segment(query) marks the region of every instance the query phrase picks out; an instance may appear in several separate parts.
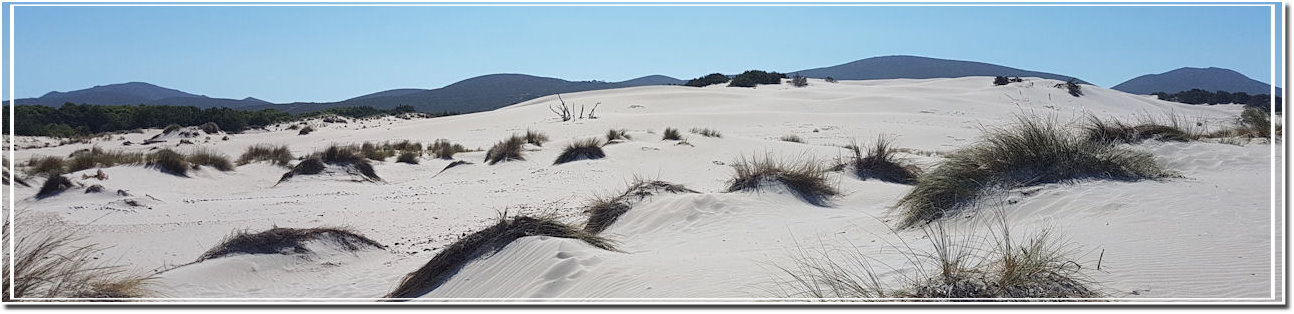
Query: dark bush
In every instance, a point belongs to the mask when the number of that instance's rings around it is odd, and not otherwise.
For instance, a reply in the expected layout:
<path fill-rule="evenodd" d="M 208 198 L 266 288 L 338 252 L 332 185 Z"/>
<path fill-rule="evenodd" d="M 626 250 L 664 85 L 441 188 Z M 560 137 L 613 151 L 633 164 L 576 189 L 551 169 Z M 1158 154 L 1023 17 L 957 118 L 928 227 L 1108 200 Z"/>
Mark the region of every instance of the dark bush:
<path fill-rule="evenodd" d="M 602 143 L 599 139 L 591 138 L 573 142 L 567 146 L 559 157 L 555 160 L 554 165 L 561 164 L 582 159 L 597 159 L 604 158 L 605 154 L 601 148 Z"/>
<path fill-rule="evenodd" d="M 725 75 L 718 73 L 713 73 L 703 77 L 690 80 L 683 85 L 687 86 L 698 87 L 702 87 L 710 85 L 726 83 L 731 80 Z"/>

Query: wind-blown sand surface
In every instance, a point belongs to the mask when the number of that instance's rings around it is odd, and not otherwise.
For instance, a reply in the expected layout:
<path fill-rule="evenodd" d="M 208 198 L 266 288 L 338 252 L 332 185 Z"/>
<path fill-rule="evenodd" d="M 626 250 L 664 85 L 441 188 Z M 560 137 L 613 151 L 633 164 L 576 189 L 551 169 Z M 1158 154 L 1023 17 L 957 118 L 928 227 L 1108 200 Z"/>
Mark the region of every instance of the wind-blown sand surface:
<path fill-rule="evenodd" d="M 409 140 L 428 144 L 440 138 L 483 150 L 510 135 L 536 129 L 553 139 L 541 147 L 527 146 L 526 160 L 485 165 L 483 152 L 458 153 L 454 158 L 474 162 L 438 173 L 452 161 L 423 156 L 419 165 L 396 163 L 394 158 L 373 164 L 383 183 L 350 182 L 339 176 L 304 176 L 278 183 L 286 169 L 260 161 L 226 173 L 204 167 L 184 178 L 137 166 L 103 168 L 109 180 L 81 179 L 95 169 L 66 175 L 75 182 L 103 185 L 109 193 L 83 194 L 78 188 L 44 200 L 33 198 L 41 180 L 17 189 L 18 235 L 40 224 L 66 225 L 108 247 L 100 258 L 142 272 L 161 271 L 151 286 L 164 297 L 186 299 L 380 298 L 454 240 L 493 224 L 500 214 L 552 214 L 582 226 L 584 205 L 592 196 L 620 194 L 635 176 L 681 184 L 702 193 L 657 195 L 638 204 L 601 234 L 617 242 L 618 252 L 599 249 L 577 240 L 539 236 L 522 238 L 465 266 L 426 298 L 603 300 L 742 301 L 780 297 L 778 280 L 800 255 L 844 250 L 866 255 L 893 267 L 879 269 L 884 277 L 912 270 L 894 245 L 928 246 L 920 229 L 892 230 L 899 220 L 891 210 L 911 186 L 857 178 L 847 171 L 829 174 L 843 194 L 824 207 L 812 205 L 781 189 L 726 193 L 734 159 L 769 154 L 790 160 L 812 158 L 825 164 L 850 153 L 840 147 L 855 139 L 864 144 L 885 133 L 913 153 L 899 153 L 929 171 L 945 154 L 974 142 L 986 127 L 1003 125 L 1022 112 L 1076 124 L 1087 114 L 1124 119 L 1178 115 L 1214 128 L 1229 126 L 1242 109 L 1240 105 L 1190 106 L 1086 85 L 1081 98 L 1052 87 L 1060 81 L 1036 79 L 994 87 L 991 76 L 950 79 L 811 82 L 811 86 L 767 85 L 752 88 L 654 86 L 564 94 L 565 103 L 597 107 L 596 118 L 562 122 L 548 109 L 558 98 L 549 96 L 488 112 L 430 119 L 385 119 L 337 123 L 311 122 L 317 130 L 307 135 L 281 128 L 230 135 L 228 139 L 175 147 L 176 140 L 155 144 L 184 151 L 206 146 L 236 159 L 248 146 L 263 143 L 288 146 L 299 157 L 333 144 Z M 1048 227 L 1074 244 L 1076 264 L 1112 298 L 1253 301 L 1282 299 L 1280 249 L 1282 213 L 1272 208 L 1272 145 L 1256 142 L 1241 146 L 1206 142 L 1151 142 L 1130 146 L 1154 154 L 1161 164 L 1184 177 L 1132 182 L 1094 180 L 1044 185 L 1008 192 L 1000 209 L 1021 233 Z M 238 255 L 189 264 L 234 231 L 260 231 L 276 227 L 344 226 L 387 246 L 386 250 L 344 251 L 322 242 L 312 244 L 313 254 Z M 609 129 L 628 129 L 633 140 L 604 147 L 607 158 L 552 165 L 562 148 L 574 140 L 604 136 Z M 21 163 L 34 156 L 62 156 L 95 145 L 108 149 L 147 150 L 148 146 L 123 146 L 116 140 L 18 151 L 15 160 Z M 688 146 L 660 140 L 663 129 L 711 128 L 722 133 L 720 139 L 685 133 Z M 983 230 L 987 209 L 947 220 L 944 226 L 955 231 Z M 136 144 L 161 131 L 123 135 Z M 777 140 L 790 133 L 804 138 L 804 144 Z M 145 206 L 124 205 L 129 198 Z M 118 188 L 134 196 L 116 196 Z"/>

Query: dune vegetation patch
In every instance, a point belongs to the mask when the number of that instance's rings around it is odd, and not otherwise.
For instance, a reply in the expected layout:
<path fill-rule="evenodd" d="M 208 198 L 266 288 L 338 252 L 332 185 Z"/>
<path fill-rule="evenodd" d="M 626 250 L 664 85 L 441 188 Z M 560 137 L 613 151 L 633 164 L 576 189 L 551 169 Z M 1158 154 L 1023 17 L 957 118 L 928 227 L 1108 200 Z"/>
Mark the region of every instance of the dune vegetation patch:
<path fill-rule="evenodd" d="M 186 157 L 186 159 L 192 166 L 206 166 L 214 168 L 220 171 L 230 171 L 234 170 L 234 166 L 225 155 L 210 149 L 202 148 L 189 153 Z"/>
<path fill-rule="evenodd" d="M 719 131 L 708 128 L 691 128 L 690 133 L 701 135 L 706 137 L 710 137 L 721 138 L 722 134 Z"/>
<path fill-rule="evenodd" d="M 293 177 L 300 175 L 313 175 L 323 173 L 329 165 L 337 167 L 350 174 L 359 176 L 364 181 L 379 181 L 383 180 L 376 174 L 370 162 L 363 156 L 358 148 L 353 146 L 332 145 L 322 151 L 316 152 L 308 156 L 296 165 L 288 172 L 284 174 L 278 182 L 281 183 Z"/>
<path fill-rule="evenodd" d="M 133 165 L 143 163 L 147 157 L 142 153 L 136 153 L 113 150 L 105 150 L 96 146 L 89 149 L 75 152 L 70 155 L 70 159 L 67 164 L 67 173 L 98 167 L 102 168 L 111 167 L 119 165 Z"/>
<path fill-rule="evenodd" d="M 903 159 L 896 156 L 897 150 L 892 143 L 892 139 L 880 135 L 873 144 L 867 147 L 865 152 L 856 143 L 847 147 L 853 153 L 853 160 L 852 164 L 856 175 L 862 180 L 877 179 L 886 182 L 905 184 L 915 184 L 921 172 L 920 168 Z"/>
<path fill-rule="evenodd" d="M 39 301 L 35 300 L 20 300 L 24 298 L 48 298 L 52 299 L 75 298 L 90 299 L 76 301 L 117 301 L 121 299 L 149 297 L 156 295 L 147 286 L 154 277 L 129 273 L 123 266 L 103 264 L 99 258 L 103 248 L 95 244 L 85 244 L 86 237 L 78 236 L 70 229 L 56 229 L 52 227 L 39 227 L 27 234 L 16 238 L 12 260 L 12 273 L 9 267 L 3 267 L 4 302 Z M 5 221 L 3 243 L 10 243 L 12 229 L 9 223 Z"/>
<path fill-rule="evenodd" d="M 522 150 L 527 141 L 525 137 L 514 134 L 508 138 L 497 143 L 488 150 L 485 157 L 485 161 L 490 165 L 505 161 L 521 160 L 525 160 L 523 155 Z"/>
<path fill-rule="evenodd" d="M 183 154 L 167 149 L 161 149 L 147 155 L 145 166 L 149 168 L 153 168 L 165 173 L 177 176 L 186 177 L 190 168 L 192 167 L 190 163 Z"/>
<path fill-rule="evenodd" d="M 542 147 L 542 144 L 549 141 L 549 137 L 544 133 L 528 129 L 527 130 L 524 136 L 525 142 L 533 145 Z"/>
<path fill-rule="evenodd" d="M 56 156 L 44 156 L 42 157 L 33 157 L 27 161 L 26 174 L 30 176 L 45 175 L 57 175 L 65 173 L 67 167 L 64 158 Z"/>
<path fill-rule="evenodd" d="M 603 144 L 600 139 L 594 138 L 587 138 L 589 139 L 578 140 L 568 144 L 560 155 L 555 159 L 554 165 L 585 159 L 600 159 L 606 157 L 602 149 Z"/>
<path fill-rule="evenodd" d="M 1036 117 L 1018 116 L 1017 122 L 1004 127 L 988 129 L 979 142 L 953 152 L 936 168 L 918 178 L 916 186 L 897 203 L 903 217 L 900 226 L 909 227 L 943 217 L 970 204 L 987 191 L 994 188 L 1007 189 L 1049 183 L 1087 179 L 1133 181 L 1177 176 L 1175 172 L 1164 169 L 1157 164 L 1152 154 L 1114 145 L 1110 142 L 1091 141 L 1073 134 L 1052 121 Z"/>
<path fill-rule="evenodd" d="M 427 148 L 435 158 L 444 159 L 452 159 L 456 153 L 470 151 L 460 144 L 452 143 L 446 139 L 437 139 Z"/>
<path fill-rule="evenodd" d="M 758 191 L 770 184 L 779 184 L 785 187 L 802 199 L 817 206 L 826 206 L 827 200 L 841 193 L 827 176 L 828 168 L 809 158 L 796 162 L 776 160 L 770 155 L 748 158 L 743 156 L 731 164 L 734 170 L 734 175 L 729 181 L 727 192 L 748 191 Z"/>
<path fill-rule="evenodd" d="M 606 138 L 609 143 L 620 141 L 627 141 L 633 138 L 628 134 L 628 130 L 624 129 L 612 129 L 607 132 Z"/>
<path fill-rule="evenodd" d="M 368 249 L 384 249 L 383 245 L 359 234 L 343 228 L 325 227 L 303 229 L 293 228 L 282 228 L 276 227 L 265 231 L 252 233 L 245 230 L 236 232 L 227 237 L 219 244 L 202 254 L 195 262 L 199 262 L 212 259 L 234 255 L 247 254 L 309 254 L 313 252 L 306 244 L 313 241 L 321 241 L 347 251 L 356 251 Z"/>
<path fill-rule="evenodd" d="M 607 250 L 615 250 L 611 241 L 596 235 L 547 217 L 518 216 L 511 218 L 501 217 L 496 224 L 466 236 L 443 249 L 422 267 L 406 275 L 395 289 L 384 297 L 398 299 L 413 298 L 429 293 L 444 284 L 466 264 L 471 261 L 494 253 L 516 240 L 528 236 L 546 236 L 580 240 L 592 246 Z"/>
<path fill-rule="evenodd" d="M 1093 115 L 1088 115 L 1086 123 L 1083 127 L 1087 141 L 1134 144 L 1149 140 L 1172 141 L 1182 142 L 1199 140 L 1205 136 L 1198 131 L 1197 126 L 1186 123 L 1179 117 L 1174 115 L 1170 116 L 1167 122 L 1162 122 L 1151 119 L 1144 119 L 1135 125 L 1115 119 L 1103 119 Z"/>
<path fill-rule="evenodd" d="M 49 175 L 35 196 L 38 199 L 43 199 L 57 195 L 75 186 L 68 178 L 60 175 Z"/>
<path fill-rule="evenodd" d="M 678 130 L 674 128 L 666 127 L 662 135 L 662 140 L 683 140 L 682 136 Z"/>
<path fill-rule="evenodd" d="M 1083 274 L 1073 244 L 1045 229 L 1021 237 L 1013 232 L 1004 222 L 987 228 L 989 235 L 975 234 L 954 235 L 945 230 L 941 221 L 921 227 L 929 248 L 918 248 L 909 243 L 890 244 L 896 252 L 912 263 L 910 269 L 898 269 L 860 251 L 825 250 L 813 256 L 802 249 L 791 266 L 778 266 L 784 274 L 776 281 L 778 289 L 773 292 L 780 298 L 827 299 L 867 299 L 894 298 L 924 301 L 1073 301 L 1105 297 L 1096 284 Z"/>
<path fill-rule="evenodd" d="M 789 134 L 791 135 L 786 135 L 779 138 L 779 140 L 786 142 L 801 143 L 805 143 L 804 139 L 803 138 L 799 136 L 794 134 Z"/>
<path fill-rule="evenodd" d="M 279 146 L 275 146 L 267 144 L 256 144 L 258 145 L 249 146 L 245 152 L 237 159 L 237 165 L 245 165 L 253 162 L 268 161 L 272 164 L 277 166 L 288 167 L 291 161 L 294 157 L 286 145 Z"/>
<path fill-rule="evenodd" d="M 587 204 L 585 211 L 589 216 L 583 230 L 593 234 L 599 234 L 617 221 L 619 217 L 631 210 L 633 206 L 649 197 L 663 193 L 700 193 L 681 185 L 660 181 L 635 178 L 626 191 L 618 195 L 607 197 L 596 197 Z"/>

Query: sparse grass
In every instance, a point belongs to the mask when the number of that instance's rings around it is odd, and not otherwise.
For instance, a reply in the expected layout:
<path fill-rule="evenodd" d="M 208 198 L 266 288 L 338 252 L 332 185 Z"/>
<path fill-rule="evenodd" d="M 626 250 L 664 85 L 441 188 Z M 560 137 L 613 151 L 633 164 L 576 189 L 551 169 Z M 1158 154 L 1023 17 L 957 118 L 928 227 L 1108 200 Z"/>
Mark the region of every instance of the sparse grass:
<path fill-rule="evenodd" d="M 629 132 L 625 129 L 612 129 L 608 131 L 606 137 L 608 142 L 616 141 L 619 140 L 624 141 L 631 140 L 632 137 L 626 133 Z"/>
<path fill-rule="evenodd" d="M 274 165 L 288 167 L 290 162 L 294 158 L 287 145 L 279 146 L 275 146 L 267 144 L 259 144 L 248 147 L 246 151 L 241 155 L 237 161 L 237 165 L 245 165 L 252 162 L 263 161 L 269 161 Z"/>
<path fill-rule="evenodd" d="M 525 160 L 522 153 L 522 149 L 527 140 L 523 137 L 514 134 L 508 138 L 497 143 L 488 150 L 485 157 L 486 164 L 493 165 L 501 161 L 521 160 Z"/>
<path fill-rule="evenodd" d="M 792 134 L 790 135 L 786 135 L 779 138 L 779 140 L 787 142 L 802 143 L 804 143 L 804 139 L 797 135 Z"/>
<path fill-rule="evenodd" d="M 303 229 L 291 228 L 276 228 L 256 233 L 251 233 L 245 230 L 237 232 L 229 236 L 219 244 L 201 255 L 195 262 L 239 254 L 307 254 L 312 252 L 305 246 L 305 242 L 327 240 L 348 251 L 355 251 L 371 248 L 383 249 L 381 244 L 347 229 L 327 227 Z"/>
<path fill-rule="evenodd" d="M 635 178 L 626 191 L 619 195 L 611 197 L 596 197 L 586 207 L 585 212 L 590 215 L 583 229 L 586 233 L 599 234 L 617 221 L 619 217 L 626 213 L 637 203 L 653 195 L 665 192 L 674 193 L 700 193 L 683 186 L 662 181 L 646 180 L 639 178 Z"/>
<path fill-rule="evenodd" d="M 981 141 L 949 154 L 940 166 L 918 178 L 916 186 L 897 203 L 903 215 L 902 226 L 908 227 L 938 219 L 969 204 L 990 188 L 1010 188 L 1057 182 L 1085 179 L 1105 179 L 1131 181 L 1176 176 L 1174 172 L 1161 168 L 1151 154 L 1113 145 L 1109 142 L 1091 141 L 1075 136 L 1052 121 L 1035 117 L 1017 116 L 1017 123 L 1006 127 L 987 130 Z"/>
<path fill-rule="evenodd" d="M 603 144 L 597 137 L 575 141 L 569 144 L 557 158 L 554 162 L 554 165 L 561 164 L 582 159 L 600 159 L 606 156 L 601 147 Z"/>
<path fill-rule="evenodd" d="M 673 128 L 667 127 L 663 133 L 662 140 L 683 140 L 678 130 Z"/>
<path fill-rule="evenodd" d="M 405 276 L 397 287 L 384 298 L 414 298 L 431 292 L 448 280 L 467 263 L 482 256 L 496 252 L 517 239 L 529 236 L 546 236 L 581 240 L 590 245 L 607 250 L 615 250 L 611 241 L 548 217 L 536 217 L 521 216 L 511 218 L 501 217 L 496 224 L 471 234 L 449 245 L 433 257 L 427 264 Z"/>
<path fill-rule="evenodd" d="M 334 144 L 322 151 L 313 153 L 282 176 L 279 181 L 280 183 L 296 175 L 309 175 L 318 174 L 325 170 L 327 165 L 333 165 L 348 168 L 352 171 L 358 172 L 359 175 L 370 181 L 380 181 L 382 180 L 375 172 L 369 161 L 362 156 L 359 148 L 353 146 L 337 145 Z"/>
<path fill-rule="evenodd" d="M 298 135 L 306 135 L 315 131 L 315 130 L 312 126 L 308 126 L 308 125 L 303 127 L 299 130 Z"/>
<path fill-rule="evenodd" d="M 542 147 L 542 144 L 549 141 L 549 137 L 545 134 L 541 132 L 528 129 L 527 130 L 524 137 L 526 143 Z"/>
<path fill-rule="evenodd" d="M 924 301 L 1060 301 L 1104 297 L 1082 273 L 1071 244 L 1054 235 L 1045 229 L 1022 238 L 1013 235 L 1004 218 L 999 226 L 988 226 L 989 236 L 970 234 L 953 236 L 943 228 L 942 222 L 924 226 L 925 237 L 930 242 L 929 249 L 914 248 L 905 241 L 900 245 L 890 244 L 906 260 L 912 263 L 912 269 L 902 270 L 879 261 L 876 257 L 865 255 L 859 250 L 843 253 L 823 251 L 820 257 L 808 256 L 802 251 L 793 267 L 780 267 L 787 277 L 779 281 L 780 297 L 822 299 L 849 298 L 918 298 Z M 889 269 L 876 270 L 875 264 Z"/>
<path fill-rule="evenodd" d="M 110 167 L 118 165 L 127 165 L 143 163 L 146 159 L 143 153 L 131 153 L 119 151 L 109 151 L 101 149 L 97 146 L 85 151 L 73 153 L 70 161 L 67 165 L 67 173 L 98 167 Z"/>
<path fill-rule="evenodd" d="M 707 137 L 712 137 L 719 138 L 723 137 L 719 131 L 708 128 L 692 128 L 689 133 L 698 134 Z"/>
<path fill-rule="evenodd" d="M 75 235 L 72 229 L 57 229 L 53 227 L 38 227 L 30 233 L 17 237 L 12 260 L 13 273 L 9 267 L 3 267 L 4 295 L 3 302 L 32 300 L 14 300 L 26 298 L 40 299 L 83 298 L 135 298 L 148 297 L 153 294 L 146 286 L 153 277 L 127 274 L 123 267 L 104 265 L 97 262 L 102 249 L 96 245 L 83 243 L 86 238 Z M 9 243 L 11 228 L 7 220 L 4 225 L 4 243 Z M 12 295 L 7 288 L 12 288 Z"/>
<path fill-rule="evenodd" d="M 229 171 L 234 170 L 233 164 L 229 161 L 228 157 L 216 151 L 204 148 L 193 151 L 184 159 L 194 166 L 208 166 L 216 169 L 220 171 Z"/>
<path fill-rule="evenodd" d="M 26 173 L 31 176 L 42 175 L 57 175 L 65 173 L 66 168 L 64 159 L 56 156 L 45 156 L 43 157 L 34 157 L 28 160 Z"/>
<path fill-rule="evenodd" d="M 166 173 L 187 178 L 187 171 L 191 168 L 191 164 L 186 160 L 185 156 L 169 149 L 161 149 L 149 154 L 146 158 L 146 167 L 153 168 Z"/>
<path fill-rule="evenodd" d="M 438 139 L 428 148 L 436 158 L 445 159 L 452 159 L 455 153 L 470 151 L 459 144 L 454 144 L 445 139 Z"/>
<path fill-rule="evenodd" d="M 368 142 L 363 142 L 360 147 L 360 152 L 365 158 L 376 161 L 384 161 L 388 157 L 395 155 L 395 150 L 384 149 L 380 146 L 376 144 Z"/>
<path fill-rule="evenodd" d="M 885 136 L 879 136 L 872 146 L 868 147 L 865 155 L 856 143 L 846 147 L 854 154 L 853 164 L 856 176 L 864 180 L 872 178 L 887 182 L 903 184 L 915 184 L 922 170 L 905 160 L 895 157 L 896 150 L 892 145 L 892 139 Z"/>
<path fill-rule="evenodd" d="M 36 199 L 42 199 L 57 195 L 73 187 L 73 183 L 65 177 L 56 174 L 54 175 L 49 175 L 36 195 L 35 194 Z"/>
<path fill-rule="evenodd" d="M 735 172 L 733 178 L 729 180 L 728 192 L 745 191 L 758 191 L 765 185 L 771 183 L 780 183 L 805 201 L 818 206 L 824 206 L 830 198 L 839 194 L 838 190 L 830 181 L 827 176 L 827 168 L 809 158 L 796 163 L 774 160 L 770 155 L 766 155 L 762 158 L 754 157 L 748 159 L 744 156 L 731 164 Z"/>
<path fill-rule="evenodd" d="M 418 154 L 411 151 L 403 151 L 397 158 L 396 162 L 400 163 L 417 164 L 419 163 Z"/>
<path fill-rule="evenodd" d="M 1152 139 L 1164 141 L 1176 141 L 1181 142 L 1197 140 L 1202 137 L 1193 127 L 1189 127 L 1179 121 L 1180 118 L 1175 115 L 1170 116 L 1168 123 L 1163 123 L 1149 119 L 1144 119 L 1139 125 L 1131 125 L 1119 120 L 1105 120 L 1093 115 L 1087 115 L 1087 122 L 1084 126 L 1087 141 L 1100 142 L 1123 143 L 1133 144 Z"/>

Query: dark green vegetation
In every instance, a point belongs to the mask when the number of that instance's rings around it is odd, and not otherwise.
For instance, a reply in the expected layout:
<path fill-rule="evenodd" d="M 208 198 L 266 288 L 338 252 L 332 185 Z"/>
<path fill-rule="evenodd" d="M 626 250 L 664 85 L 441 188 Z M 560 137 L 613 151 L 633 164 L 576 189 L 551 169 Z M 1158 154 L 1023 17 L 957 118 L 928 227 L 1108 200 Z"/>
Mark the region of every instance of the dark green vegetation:
<path fill-rule="evenodd" d="M 400 114 L 414 111 L 412 107 L 402 106 L 387 110 L 376 109 L 371 107 L 354 107 L 332 108 L 307 113 L 291 114 L 272 109 L 250 111 L 221 108 L 200 109 L 192 106 L 135 105 L 107 106 L 69 103 L 58 108 L 35 105 L 20 105 L 15 107 L 14 131 L 16 135 L 64 137 L 75 137 L 101 133 L 146 128 L 159 128 L 174 124 L 180 126 L 201 126 L 205 130 L 238 133 L 251 128 L 258 128 L 277 123 L 293 121 L 325 115 L 337 115 L 355 118 Z M 9 126 L 8 119 L 4 119 L 4 134 L 8 134 Z M 457 113 L 442 113 L 434 116 L 446 116 Z"/>
<path fill-rule="evenodd" d="M 749 70 L 732 78 L 728 86 L 731 87 L 754 87 L 758 84 L 780 84 L 782 79 L 788 77 L 784 74 L 773 72 L 768 72 L 757 70 Z"/>
<path fill-rule="evenodd" d="M 1199 89 L 1191 89 L 1191 90 L 1174 93 L 1158 92 L 1151 94 L 1157 96 L 1162 100 L 1191 104 L 1243 104 L 1250 107 L 1267 108 L 1275 108 L 1277 112 L 1281 111 L 1282 98 L 1278 96 L 1273 100 L 1270 95 L 1264 94 L 1250 95 L 1244 92 L 1232 93 L 1221 91 L 1211 92 Z"/>
<path fill-rule="evenodd" d="M 200 262 L 205 260 L 240 254 L 307 254 L 312 252 L 304 244 L 309 241 L 322 240 L 328 240 L 349 251 L 357 251 L 363 249 L 380 249 L 384 247 L 379 243 L 349 230 L 337 228 L 314 228 L 306 229 L 284 228 L 273 228 L 268 230 L 256 233 L 242 231 L 232 234 L 219 244 L 201 255 L 196 261 Z"/>
<path fill-rule="evenodd" d="M 727 76 L 719 73 L 713 73 L 702 77 L 690 80 L 684 84 L 685 86 L 700 87 L 717 84 L 727 83 L 731 80 Z"/>

